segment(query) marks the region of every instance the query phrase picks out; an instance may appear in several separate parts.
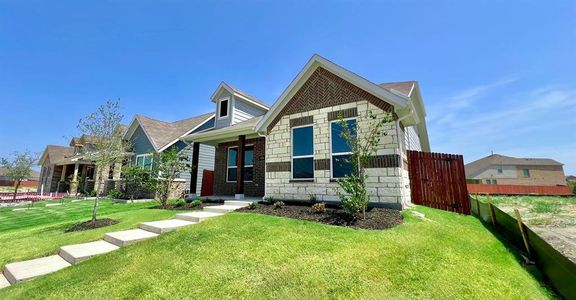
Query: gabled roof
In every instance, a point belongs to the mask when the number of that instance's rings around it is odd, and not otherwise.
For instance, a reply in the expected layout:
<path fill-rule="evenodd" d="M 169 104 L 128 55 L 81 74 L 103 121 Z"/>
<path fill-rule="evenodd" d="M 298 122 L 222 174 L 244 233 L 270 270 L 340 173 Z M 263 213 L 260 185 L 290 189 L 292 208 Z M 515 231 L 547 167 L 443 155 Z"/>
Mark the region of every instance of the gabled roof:
<path fill-rule="evenodd" d="M 74 156 L 74 147 L 60 146 L 52 145 L 48 145 L 42 155 L 38 163 L 39 165 L 43 165 L 44 161 L 49 158 L 51 164 L 55 164 L 68 158 Z"/>
<path fill-rule="evenodd" d="M 213 128 L 194 133 L 181 138 L 181 140 L 186 141 L 190 141 L 199 142 L 203 143 L 210 144 L 215 141 L 221 142 L 222 139 L 231 138 L 236 139 L 240 135 L 248 135 L 255 134 L 254 127 L 257 123 L 261 120 L 262 116 L 258 116 L 249 119 L 232 125 L 220 128 Z M 216 143 L 212 144 L 216 146 Z"/>
<path fill-rule="evenodd" d="M 207 113 L 202 115 L 174 122 L 167 122 L 140 115 L 135 116 L 123 138 L 129 140 L 139 124 L 147 136 L 155 151 L 160 152 L 164 150 L 178 141 L 180 137 L 187 135 L 214 117 L 214 113 Z"/>
<path fill-rule="evenodd" d="M 408 97 L 410 97 L 414 88 L 415 88 L 416 82 L 417 81 L 405 81 L 401 82 L 397 82 L 383 83 L 379 84 L 380 87 L 393 91 L 399 92 L 404 95 Z"/>
<path fill-rule="evenodd" d="M 308 79 L 319 66 L 365 90 L 378 98 L 392 105 L 398 109 L 407 107 L 411 99 L 407 96 L 399 93 L 395 93 L 390 90 L 373 83 L 358 75 L 324 58 L 315 53 L 312 57 L 291 83 L 280 96 L 268 112 L 264 116 L 256 126 L 257 132 L 264 132 L 267 127 L 292 97 Z"/>
<path fill-rule="evenodd" d="M 218 96 L 223 89 L 234 95 L 247 101 L 263 109 L 267 110 L 271 109 L 269 105 L 263 101 L 237 88 L 232 86 L 225 82 L 221 82 L 211 97 L 212 102 L 216 102 Z"/>
<path fill-rule="evenodd" d="M 483 170 L 491 166 L 500 166 L 505 165 L 510 166 L 563 166 L 563 164 L 555 160 L 546 158 L 519 158 L 497 154 L 493 154 L 472 162 L 465 165 L 465 171 L 467 176 L 474 176 L 478 172 Z"/>
<path fill-rule="evenodd" d="M 38 171 L 32 170 L 29 177 L 28 176 L 29 181 L 31 178 L 32 180 L 37 179 L 40 177 L 40 173 Z M 10 169 L 11 168 L 5 167 L 0 167 L 0 177 L 4 177 L 8 176 L 6 175 Z"/>

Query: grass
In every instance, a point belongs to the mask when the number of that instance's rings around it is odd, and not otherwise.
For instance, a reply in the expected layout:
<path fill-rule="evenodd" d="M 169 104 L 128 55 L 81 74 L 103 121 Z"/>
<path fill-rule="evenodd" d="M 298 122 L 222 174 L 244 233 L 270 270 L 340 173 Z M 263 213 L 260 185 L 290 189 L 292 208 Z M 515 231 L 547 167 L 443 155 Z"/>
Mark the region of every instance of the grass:
<path fill-rule="evenodd" d="M 110 218 L 120 221 L 115 225 L 91 230 L 65 233 L 66 229 L 79 222 L 90 220 L 91 216 L 93 201 L 71 202 L 67 199 L 62 206 L 45 207 L 43 202 L 35 203 L 33 209 L 22 211 L 14 211 L 10 208 L 0 208 L 0 243 L 2 250 L 0 254 L 0 268 L 8 263 L 45 256 L 57 253 L 60 246 L 77 243 L 87 242 L 103 238 L 104 233 L 136 227 L 141 222 L 169 218 L 177 212 L 149 208 L 158 204 L 154 202 L 127 204 L 118 204 L 108 200 L 101 200 L 98 217 L 103 218 Z"/>
<path fill-rule="evenodd" d="M 427 219 L 421 220 L 405 211 L 405 223 L 392 229 L 383 231 L 358 230 L 278 217 L 244 213 L 232 213 L 107 254 L 47 276 L 0 290 L 0 299 L 61 299 L 166 298 L 240 298 L 244 299 L 277 298 L 297 299 L 320 298 L 352 299 L 359 298 L 376 299 L 395 298 L 458 299 L 545 299 L 553 296 L 521 264 L 515 255 L 475 218 L 422 207 L 416 209 L 426 214 Z"/>

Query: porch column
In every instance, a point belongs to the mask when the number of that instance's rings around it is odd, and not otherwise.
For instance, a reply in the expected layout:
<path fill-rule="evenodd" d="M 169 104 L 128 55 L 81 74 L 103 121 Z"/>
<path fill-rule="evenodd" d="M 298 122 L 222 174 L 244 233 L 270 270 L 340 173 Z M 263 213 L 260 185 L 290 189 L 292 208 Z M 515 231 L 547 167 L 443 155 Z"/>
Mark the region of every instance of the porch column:
<path fill-rule="evenodd" d="M 197 197 L 197 186 L 198 172 L 199 156 L 200 148 L 200 144 L 196 142 L 193 143 L 192 163 L 191 170 L 190 191 L 190 197 Z"/>
<path fill-rule="evenodd" d="M 245 139 L 245 135 L 240 135 L 238 141 L 237 165 L 237 178 L 236 193 L 235 198 L 238 199 L 244 199 L 244 159 Z"/>
<path fill-rule="evenodd" d="M 70 191 L 69 189 L 70 194 L 76 194 L 78 190 L 78 177 L 79 167 L 79 163 L 75 163 L 74 167 L 74 171 L 72 180 L 70 184 Z"/>

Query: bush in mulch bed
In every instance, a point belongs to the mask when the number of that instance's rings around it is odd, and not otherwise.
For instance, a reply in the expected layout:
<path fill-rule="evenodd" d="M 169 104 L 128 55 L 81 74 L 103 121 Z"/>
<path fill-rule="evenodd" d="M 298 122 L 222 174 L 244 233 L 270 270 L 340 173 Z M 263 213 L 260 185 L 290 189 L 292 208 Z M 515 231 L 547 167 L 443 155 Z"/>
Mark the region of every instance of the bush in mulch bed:
<path fill-rule="evenodd" d="M 117 222 L 119 221 L 112 219 L 108 218 L 104 218 L 102 219 L 98 219 L 94 222 L 90 221 L 86 221 L 81 223 L 78 223 L 69 228 L 64 231 L 66 232 L 72 232 L 81 231 L 99 228 L 114 225 L 120 222 Z"/>
<path fill-rule="evenodd" d="M 253 207 L 247 207 L 237 210 L 241 212 L 250 212 L 285 217 L 302 220 L 311 221 L 332 225 L 362 229 L 367 229 L 378 230 L 391 228 L 403 223 L 403 218 L 402 213 L 398 210 L 382 208 L 368 208 L 365 219 L 351 217 L 340 208 L 330 208 L 326 206 L 324 210 L 318 209 L 314 209 L 310 206 L 304 205 L 286 205 L 280 208 L 276 207 L 272 204 L 265 204 L 261 203 Z"/>

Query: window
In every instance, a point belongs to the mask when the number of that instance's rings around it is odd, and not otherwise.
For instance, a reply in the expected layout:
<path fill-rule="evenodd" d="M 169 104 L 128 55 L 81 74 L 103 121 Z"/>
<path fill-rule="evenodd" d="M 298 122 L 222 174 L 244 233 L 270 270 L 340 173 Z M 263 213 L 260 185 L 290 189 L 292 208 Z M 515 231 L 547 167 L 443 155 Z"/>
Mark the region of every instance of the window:
<path fill-rule="evenodd" d="M 523 176 L 526 177 L 530 177 L 530 174 L 529 169 L 523 169 Z"/>
<path fill-rule="evenodd" d="M 497 168 L 497 170 L 498 174 L 502 174 L 503 173 L 503 169 L 501 166 Z"/>
<path fill-rule="evenodd" d="M 227 99 L 219 101 L 219 118 L 224 118 L 228 117 L 229 103 L 229 99 Z"/>
<path fill-rule="evenodd" d="M 491 184 L 497 184 L 497 180 L 493 179 L 492 178 Z"/>
<path fill-rule="evenodd" d="M 237 182 L 237 165 L 238 147 L 228 147 L 227 164 L 227 182 Z M 249 182 L 253 181 L 254 159 L 254 145 L 246 145 L 244 151 L 244 182 Z"/>
<path fill-rule="evenodd" d="M 353 165 L 350 161 L 351 153 L 350 145 L 345 138 L 340 135 L 346 129 L 337 121 L 333 121 L 331 124 L 331 166 L 332 178 L 341 178 L 353 173 Z M 347 126 L 351 131 L 354 138 L 356 134 L 356 119 L 346 120 Z"/>
<path fill-rule="evenodd" d="M 313 142 L 313 126 L 305 126 L 303 127 L 296 127 L 292 128 L 292 179 L 314 179 Z"/>
<path fill-rule="evenodd" d="M 152 154 L 141 154 L 136 156 L 136 165 L 142 167 L 142 168 L 146 168 L 152 170 L 152 166 L 153 160 Z"/>

